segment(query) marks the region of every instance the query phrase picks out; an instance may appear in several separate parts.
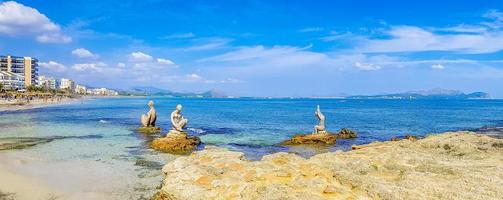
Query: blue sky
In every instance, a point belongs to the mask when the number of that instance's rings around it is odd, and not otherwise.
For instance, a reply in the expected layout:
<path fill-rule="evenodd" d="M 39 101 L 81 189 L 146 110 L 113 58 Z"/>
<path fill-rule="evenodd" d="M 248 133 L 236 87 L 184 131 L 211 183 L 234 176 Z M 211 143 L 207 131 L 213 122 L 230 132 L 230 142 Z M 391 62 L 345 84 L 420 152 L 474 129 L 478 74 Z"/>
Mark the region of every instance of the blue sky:
<path fill-rule="evenodd" d="M 503 4 L 499 1 L 349 1 L 345 2 L 333 1 L 167 1 L 155 0 L 133 1 L 126 0 L 48 1 L 0 1 L 0 54 L 6 54 L 37 57 L 40 61 L 40 74 L 58 77 L 68 77 L 88 86 L 102 86 L 123 89 L 139 86 L 151 86 L 178 91 L 201 91 L 217 89 L 232 95 L 249 96 L 336 96 L 340 94 L 375 94 L 435 88 L 459 89 L 466 92 L 483 91 L 491 93 L 493 97 L 503 98 Z"/>

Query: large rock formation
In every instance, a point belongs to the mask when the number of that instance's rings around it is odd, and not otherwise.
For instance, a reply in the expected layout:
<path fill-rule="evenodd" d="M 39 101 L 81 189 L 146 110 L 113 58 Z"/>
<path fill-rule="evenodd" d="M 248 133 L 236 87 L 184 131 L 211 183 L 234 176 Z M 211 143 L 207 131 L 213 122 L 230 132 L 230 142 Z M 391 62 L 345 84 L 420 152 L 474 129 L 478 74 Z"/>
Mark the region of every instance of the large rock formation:
<path fill-rule="evenodd" d="M 503 199 L 503 140 L 488 137 L 467 132 L 458 132 L 430 136 L 416 141 L 406 140 L 382 142 L 376 142 L 363 146 L 358 150 L 346 152 L 335 152 L 320 154 L 307 159 L 288 153 L 277 153 L 265 156 L 259 161 L 247 161 L 243 153 L 212 147 L 193 153 L 189 156 L 178 158 L 164 166 L 162 171 L 166 175 L 161 190 L 155 197 L 156 199 L 173 200 L 189 199 L 193 200 L 212 199 L 307 199 L 311 200 L 324 199 L 473 199 L 478 200 Z"/>
<path fill-rule="evenodd" d="M 177 154 L 185 154 L 189 153 L 195 149 L 200 143 L 200 139 L 195 136 L 189 136 L 184 132 L 177 132 L 171 131 L 164 137 L 152 140 L 151 147 L 154 149 L 168 153 Z"/>

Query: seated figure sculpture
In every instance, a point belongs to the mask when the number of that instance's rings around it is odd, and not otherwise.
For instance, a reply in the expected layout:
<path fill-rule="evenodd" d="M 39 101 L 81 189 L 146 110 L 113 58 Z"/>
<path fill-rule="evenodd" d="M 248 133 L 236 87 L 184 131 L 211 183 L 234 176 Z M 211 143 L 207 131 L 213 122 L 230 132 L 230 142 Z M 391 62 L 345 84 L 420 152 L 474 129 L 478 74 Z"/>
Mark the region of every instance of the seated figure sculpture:
<path fill-rule="evenodd" d="M 314 134 L 326 133 L 325 126 L 325 116 L 321 113 L 320 108 L 319 104 L 315 112 L 315 115 L 318 119 L 319 120 L 319 124 L 314 126 Z"/>
<path fill-rule="evenodd" d="M 179 133 L 185 133 L 183 129 L 185 128 L 188 122 L 188 120 L 183 117 L 182 114 L 182 105 L 178 104 L 176 107 L 176 109 L 171 113 L 171 117 L 172 129 L 170 132 Z"/>
<path fill-rule="evenodd" d="M 185 154 L 189 153 L 195 149 L 201 142 L 199 137 L 195 136 L 189 136 L 184 130 L 188 122 L 189 121 L 182 116 L 182 105 L 178 104 L 175 110 L 171 114 L 171 118 L 172 128 L 165 137 L 154 139 L 151 144 L 151 148 L 161 151 L 174 154 Z"/>
<path fill-rule="evenodd" d="M 155 127 L 156 117 L 157 119 L 156 111 L 154 107 L 154 102 L 149 100 L 148 105 L 150 109 L 147 113 L 142 115 L 141 118 L 141 122 L 144 127 Z"/>

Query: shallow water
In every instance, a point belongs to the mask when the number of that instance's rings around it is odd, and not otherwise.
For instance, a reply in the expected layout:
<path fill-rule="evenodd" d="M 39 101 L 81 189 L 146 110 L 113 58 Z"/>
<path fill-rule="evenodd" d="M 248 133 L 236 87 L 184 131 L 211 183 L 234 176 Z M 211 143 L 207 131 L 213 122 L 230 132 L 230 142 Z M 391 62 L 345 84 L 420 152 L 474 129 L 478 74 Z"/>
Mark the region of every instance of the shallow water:
<path fill-rule="evenodd" d="M 84 102 L 29 110 L 9 112 L 0 112 L 0 155 L 5 159 L 16 159 L 21 163 L 32 163 L 20 165 L 18 169 L 24 173 L 46 179 L 55 187 L 80 195 L 92 193 L 101 193 L 116 198 L 137 199 L 150 196 L 160 183 L 161 178 L 160 169 L 164 163 L 177 157 L 171 155 L 150 150 L 147 146 L 152 137 L 135 132 L 135 128 L 139 127 L 139 116 L 148 111 L 146 104 L 150 99 L 154 99 L 158 117 L 157 124 L 166 132 L 169 128 L 169 115 L 177 103 L 181 103 L 184 107 L 183 115 L 189 119 L 189 133 L 200 136 L 205 145 L 215 145 L 245 152 L 248 159 L 259 159 L 262 155 L 282 151 L 296 152 L 306 157 L 321 152 L 349 149 L 351 145 L 368 143 L 377 140 L 388 140 L 392 137 L 408 134 L 421 135 L 457 130 L 474 130 L 484 127 L 497 127 L 503 125 L 503 100 L 353 100 L 331 99 L 184 99 L 162 98 L 111 98 L 109 99 L 92 99 Z M 314 116 L 315 105 L 319 105 L 326 118 L 326 126 L 329 131 L 336 132 L 342 128 L 349 128 L 357 131 L 360 137 L 352 140 L 339 140 L 335 146 L 323 148 L 298 148 L 277 146 L 276 144 L 297 133 L 309 133 L 317 122 Z M 54 175 L 54 169 L 58 169 L 58 175 Z"/>

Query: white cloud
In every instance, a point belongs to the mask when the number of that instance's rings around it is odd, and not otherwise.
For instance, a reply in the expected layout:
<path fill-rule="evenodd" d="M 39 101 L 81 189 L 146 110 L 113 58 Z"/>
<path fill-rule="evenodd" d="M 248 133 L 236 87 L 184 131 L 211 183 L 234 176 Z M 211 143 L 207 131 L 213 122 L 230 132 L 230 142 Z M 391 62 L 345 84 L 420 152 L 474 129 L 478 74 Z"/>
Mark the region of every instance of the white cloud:
<path fill-rule="evenodd" d="M 193 40 L 194 44 L 190 46 L 181 48 L 181 50 L 186 51 L 203 51 L 219 49 L 226 47 L 233 39 L 225 38 L 198 38 L 200 39 L 195 39 Z"/>
<path fill-rule="evenodd" d="M 122 68 L 126 67 L 126 64 L 121 62 L 119 62 L 119 64 L 118 62 L 116 66 L 120 68 Z"/>
<path fill-rule="evenodd" d="M 184 39 L 196 37 L 194 36 L 196 35 L 191 32 L 187 32 L 189 33 L 179 33 L 168 35 L 161 38 L 166 39 Z"/>
<path fill-rule="evenodd" d="M 75 49 L 71 52 L 73 56 L 75 56 L 81 58 L 94 58 L 98 57 L 97 55 L 88 50 L 84 48 L 78 48 L 76 49 Z"/>
<path fill-rule="evenodd" d="M 444 65 L 440 64 L 434 64 L 430 67 L 433 69 L 441 70 L 445 69 Z"/>
<path fill-rule="evenodd" d="M 40 67 L 45 68 L 51 71 L 60 72 L 66 71 L 67 67 L 62 64 L 59 63 L 54 61 L 51 61 L 47 62 L 40 62 L 39 65 Z"/>
<path fill-rule="evenodd" d="M 485 53 L 491 53 L 503 50 L 503 23 L 503 13 L 495 11 L 491 11 L 484 16 L 492 21 L 476 24 L 463 24 L 451 27 L 443 28 L 428 28 L 413 26 L 396 26 L 384 32 L 389 38 L 380 39 L 364 38 L 359 41 L 357 45 L 356 50 L 360 52 L 371 53 L 413 52 L 436 51 L 445 51 L 474 54 Z"/>
<path fill-rule="evenodd" d="M 356 68 L 360 70 L 367 71 L 373 71 L 381 69 L 381 67 L 377 65 L 371 64 L 363 64 L 359 62 L 356 62 L 355 65 Z"/>
<path fill-rule="evenodd" d="M 270 48 L 267 48 L 261 45 L 257 45 L 259 46 L 242 47 L 235 51 L 233 51 L 205 59 L 199 60 L 201 62 L 211 61 L 216 62 L 248 62 L 261 63 L 265 65 L 284 66 L 295 66 L 313 64 L 318 63 L 326 59 L 327 57 L 325 54 L 308 51 L 305 50 L 312 46 L 308 46 L 303 48 L 288 46 L 274 46 Z"/>
<path fill-rule="evenodd" d="M 482 25 L 486 26 L 493 29 L 498 29 L 503 28 L 503 13 L 498 11 L 499 10 L 491 10 L 484 14 L 484 18 L 485 17 L 491 20 L 492 21 L 483 22 Z"/>
<path fill-rule="evenodd" d="M 41 43 L 68 43 L 72 42 L 72 38 L 68 36 L 60 34 L 61 33 L 51 33 L 47 34 L 44 34 L 36 36 L 36 41 L 40 42 Z"/>
<path fill-rule="evenodd" d="M 318 32 L 323 30 L 323 28 L 321 27 L 306 27 L 308 28 L 300 29 L 299 32 Z"/>
<path fill-rule="evenodd" d="M 92 72 L 102 72 L 107 65 L 106 64 L 102 62 L 97 62 L 99 63 L 89 63 L 75 64 L 71 67 L 76 71 L 81 72 L 87 71 Z"/>
<path fill-rule="evenodd" d="M 39 43 L 67 43 L 72 41 L 72 38 L 61 33 L 61 28 L 44 15 L 34 8 L 28 7 L 13 1 L 8 1 L 0 4 L 0 33 L 8 34 L 12 36 L 25 35 L 33 35 Z"/>
<path fill-rule="evenodd" d="M 153 58 L 152 56 L 139 51 L 135 52 L 133 52 L 129 55 L 130 59 L 130 61 L 135 62 L 148 62 L 152 60 Z"/>
<path fill-rule="evenodd" d="M 238 79 L 232 78 L 227 78 L 227 79 L 219 81 L 221 83 L 242 83 L 243 81 Z"/>
<path fill-rule="evenodd" d="M 329 36 L 322 37 L 321 40 L 323 41 L 330 42 L 328 41 L 346 40 L 351 40 L 360 39 L 361 37 L 348 32 L 346 33 L 342 33 L 334 32 L 332 31 Z"/>
<path fill-rule="evenodd" d="M 187 81 L 191 82 L 195 82 L 203 80 L 203 77 L 197 74 L 193 73 L 192 74 L 188 74 L 185 76 Z"/>
<path fill-rule="evenodd" d="M 168 59 L 158 58 L 157 61 L 158 64 L 163 65 L 174 65 L 176 64 L 172 61 Z"/>

